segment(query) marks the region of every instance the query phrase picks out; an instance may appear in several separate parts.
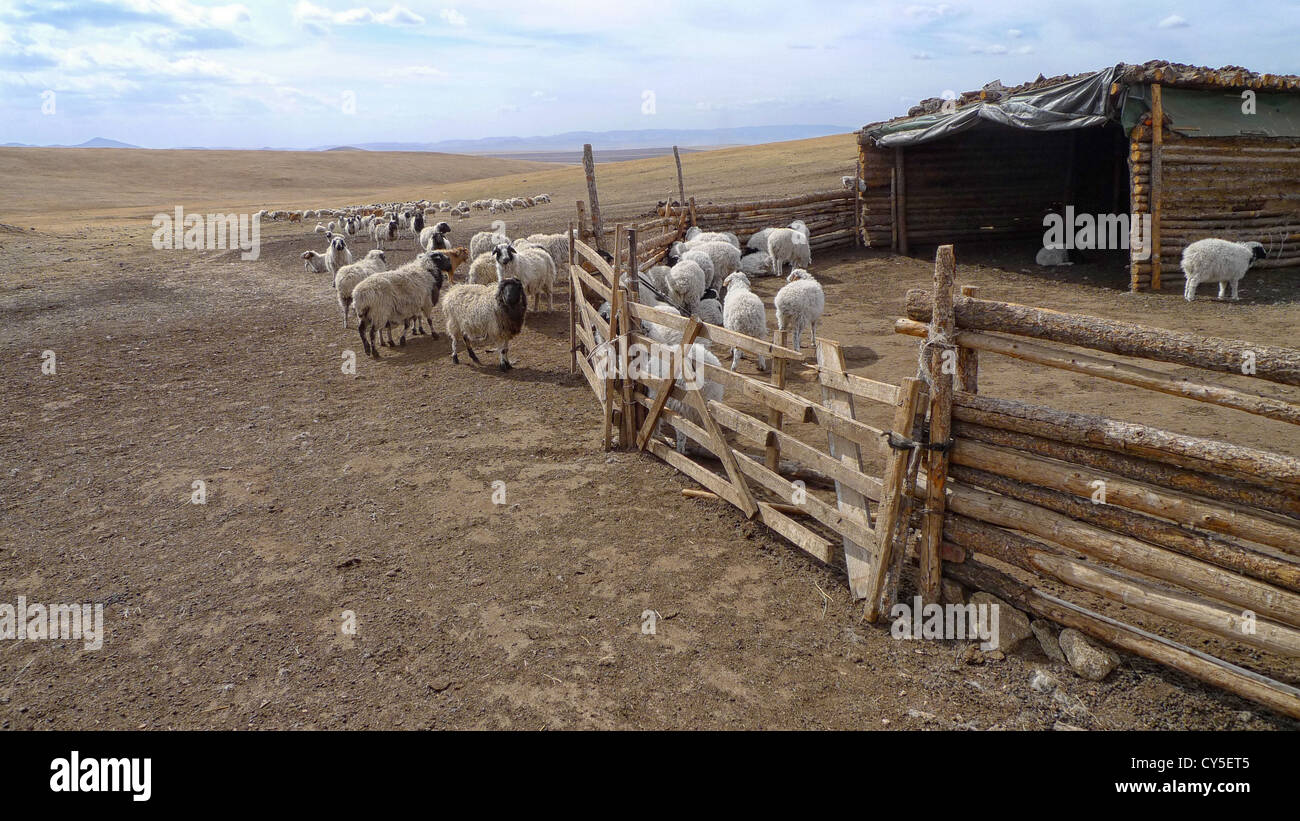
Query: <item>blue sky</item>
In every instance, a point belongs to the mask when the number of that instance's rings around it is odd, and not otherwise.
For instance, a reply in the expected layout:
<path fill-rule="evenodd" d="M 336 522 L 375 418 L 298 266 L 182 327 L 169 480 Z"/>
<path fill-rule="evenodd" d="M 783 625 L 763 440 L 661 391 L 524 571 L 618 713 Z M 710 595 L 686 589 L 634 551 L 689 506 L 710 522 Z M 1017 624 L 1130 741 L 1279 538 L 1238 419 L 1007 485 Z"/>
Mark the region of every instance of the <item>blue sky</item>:
<path fill-rule="evenodd" d="M 0 142 L 77 143 L 98 135 L 146 146 L 307 146 L 377 141 L 420 141 L 589 130 L 720 127 L 809 123 L 857 126 L 904 112 L 921 98 L 974 88 L 996 78 L 1009 85 L 1032 78 L 1157 58 L 1216 66 L 1234 64 L 1272 73 L 1300 73 L 1300 4 L 1211 2 L 951 2 L 699 2 L 494 0 L 485 3 L 341 0 L 258 3 L 192 2 L 188 0 L 0 0 Z"/>

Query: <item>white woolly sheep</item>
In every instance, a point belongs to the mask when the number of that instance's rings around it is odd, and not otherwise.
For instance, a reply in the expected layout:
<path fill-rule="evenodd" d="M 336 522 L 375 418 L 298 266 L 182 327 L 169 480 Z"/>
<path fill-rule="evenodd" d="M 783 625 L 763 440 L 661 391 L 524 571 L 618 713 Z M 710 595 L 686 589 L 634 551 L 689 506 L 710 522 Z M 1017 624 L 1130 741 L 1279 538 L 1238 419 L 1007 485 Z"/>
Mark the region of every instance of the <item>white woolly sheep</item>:
<path fill-rule="evenodd" d="M 742 257 L 738 244 L 734 245 L 724 240 L 707 240 L 697 239 L 686 244 L 686 248 L 690 251 L 696 251 L 708 254 L 712 263 L 713 271 L 707 286 L 719 290 L 722 282 L 727 275 L 740 269 Z"/>
<path fill-rule="evenodd" d="M 690 260 L 682 260 L 672 266 L 665 278 L 666 289 L 664 294 L 689 311 L 694 310 L 707 285 L 707 280 L 704 272 L 700 265 Z"/>
<path fill-rule="evenodd" d="M 546 250 L 554 262 L 558 270 L 565 270 L 568 264 L 569 256 L 569 237 L 568 233 L 544 234 L 539 233 L 527 236 L 527 240 Z"/>
<path fill-rule="evenodd" d="M 403 328 L 399 344 L 405 345 L 407 321 L 414 319 L 427 319 L 432 330 L 432 309 L 436 305 L 445 280 L 444 274 L 451 271 L 451 262 L 446 254 L 439 252 L 423 252 L 412 261 L 393 270 L 373 273 L 354 288 L 353 298 L 359 321 L 358 330 L 366 354 L 379 359 L 375 337 L 386 329 L 392 345 L 392 328 L 399 326 Z"/>
<path fill-rule="evenodd" d="M 446 318 L 446 331 L 451 340 L 453 363 L 459 364 L 458 352 L 461 342 L 475 364 L 481 364 L 471 346 L 471 340 L 499 347 L 499 370 L 506 371 L 513 367 L 508 358 L 509 342 L 523 328 L 527 307 L 527 298 L 523 284 L 519 279 L 512 277 L 492 284 L 459 284 L 449 289 L 442 299 L 442 310 Z"/>
<path fill-rule="evenodd" d="M 717 297 L 717 292 L 712 289 L 706 289 L 703 296 L 697 304 L 694 315 L 703 322 L 714 325 L 723 326 L 724 322 L 723 304 Z"/>
<path fill-rule="evenodd" d="M 496 260 L 494 254 L 489 251 L 474 257 L 467 272 L 466 279 L 469 283 L 478 284 L 488 284 L 496 280 Z"/>
<path fill-rule="evenodd" d="M 723 327 L 762 340 L 767 340 L 766 310 L 761 298 L 750 290 L 750 280 L 744 273 L 734 272 L 723 280 L 727 290 L 723 307 Z M 742 351 L 738 346 L 732 349 L 731 370 L 735 370 L 742 357 Z M 760 355 L 757 358 L 758 369 L 762 371 L 767 369 L 766 358 Z"/>
<path fill-rule="evenodd" d="M 746 249 L 751 252 L 744 254 L 740 261 L 739 271 L 749 276 L 751 280 L 760 277 L 772 276 L 772 265 L 771 256 L 765 251 L 753 251 L 753 249 Z"/>
<path fill-rule="evenodd" d="M 773 275 L 782 277 L 785 263 L 789 263 L 792 269 L 808 267 L 811 263 L 811 247 L 807 237 L 795 228 L 778 228 L 772 230 L 767 239 L 768 244 L 767 252 L 771 256 Z"/>
<path fill-rule="evenodd" d="M 501 242 L 510 243 L 509 239 L 504 232 L 482 231 L 474 234 L 468 247 L 472 258 L 476 258 L 483 253 L 490 252 Z"/>
<path fill-rule="evenodd" d="M 1036 255 L 1036 264 L 1040 266 L 1061 266 L 1074 264 L 1068 259 L 1068 250 L 1064 248 L 1050 248 L 1044 247 L 1039 250 Z"/>
<path fill-rule="evenodd" d="M 1187 301 L 1193 301 L 1199 283 L 1219 283 L 1218 299 L 1224 299 L 1228 285 L 1231 284 L 1231 300 L 1238 300 L 1239 283 L 1254 262 L 1266 258 L 1267 252 L 1260 242 L 1247 242 L 1241 243 L 1215 238 L 1197 240 L 1186 247 L 1182 255 L 1181 266 L 1186 278 L 1184 296 Z"/>
<path fill-rule="evenodd" d="M 741 246 L 737 235 L 731 232 L 705 232 L 697 227 L 693 227 L 688 229 L 685 235 L 685 241 L 688 246 L 697 243 L 716 241 L 722 241 L 734 245 L 738 250 Z"/>
<path fill-rule="evenodd" d="M 779 290 L 774 299 L 779 330 L 793 330 L 793 347 L 797 350 L 801 348 L 802 328 L 806 325 L 810 326 L 812 336 L 815 341 L 818 326 L 825 307 L 825 295 L 820 283 L 805 269 L 795 269 L 789 274 L 786 285 Z"/>
<path fill-rule="evenodd" d="M 356 286 L 367 277 L 376 272 L 386 270 L 387 266 L 384 250 L 372 249 L 358 262 L 343 266 L 335 272 L 334 283 L 339 304 L 343 314 L 344 329 L 348 328 L 348 312 L 353 302 L 353 293 Z"/>
<path fill-rule="evenodd" d="M 557 274 L 555 263 L 545 249 L 530 244 L 518 249 L 507 243 L 499 243 L 493 251 L 496 263 L 496 271 L 498 281 L 513 277 L 520 280 L 537 309 L 540 310 L 540 297 L 544 293 L 548 296 L 549 302 L 548 310 L 554 310 L 554 291 Z"/>
<path fill-rule="evenodd" d="M 697 248 L 684 248 L 678 256 L 669 255 L 666 260 L 674 265 L 683 260 L 694 261 L 704 272 L 706 289 L 712 288 L 717 289 L 724 275 L 719 274 L 715 269 L 712 257 L 704 250 Z"/>

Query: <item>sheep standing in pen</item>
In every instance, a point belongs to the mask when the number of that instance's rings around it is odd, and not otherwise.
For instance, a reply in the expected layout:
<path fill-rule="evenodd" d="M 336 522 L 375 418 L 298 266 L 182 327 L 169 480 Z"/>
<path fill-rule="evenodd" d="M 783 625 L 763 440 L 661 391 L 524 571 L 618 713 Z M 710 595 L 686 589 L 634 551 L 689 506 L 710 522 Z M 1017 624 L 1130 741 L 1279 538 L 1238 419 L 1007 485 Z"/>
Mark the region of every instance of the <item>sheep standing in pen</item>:
<path fill-rule="evenodd" d="M 712 262 L 712 275 L 707 286 L 718 290 L 726 276 L 740 269 L 742 254 L 738 246 L 724 240 L 713 240 L 698 238 L 687 243 L 685 247 L 689 251 L 707 254 Z"/>
<path fill-rule="evenodd" d="M 811 247 L 807 235 L 794 228 L 778 228 L 772 230 L 767 239 L 767 252 L 771 257 L 773 276 L 782 276 L 785 264 L 789 263 L 792 269 L 805 269 L 811 265 Z"/>
<path fill-rule="evenodd" d="M 690 244 L 698 242 L 723 241 L 733 245 L 738 249 L 742 247 L 736 234 L 729 232 L 706 232 L 699 228 L 694 226 L 685 232 L 685 243 Z"/>
<path fill-rule="evenodd" d="M 779 330 L 792 330 L 794 347 L 797 351 L 801 348 L 802 328 L 809 324 L 813 340 L 817 335 L 817 328 L 825 307 L 825 294 L 820 284 L 807 270 L 795 269 L 789 274 L 786 285 L 779 290 L 774 299 Z"/>
<path fill-rule="evenodd" d="M 725 274 L 721 274 L 715 269 L 712 257 L 702 249 L 679 245 L 674 247 L 680 249 L 680 254 L 672 253 L 666 256 L 665 261 L 671 266 L 683 260 L 693 261 L 700 266 L 704 273 L 706 289 L 711 288 L 716 289 L 720 287 L 721 281 Z"/>
<path fill-rule="evenodd" d="M 488 284 L 496 280 L 496 260 L 493 252 L 484 252 L 473 258 L 466 276 L 466 281 L 473 284 Z"/>
<path fill-rule="evenodd" d="M 498 244 L 511 242 L 503 231 L 482 231 L 474 234 L 468 247 L 472 259 L 477 259 L 480 254 L 491 252 Z"/>
<path fill-rule="evenodd" d="M 387 266 L 384 250 L 372 248 L 360 262 L 341 267 L 335 272 L 334 283 L 339 304 L 343 314 L 344 329 L 348 328 L 348 312 L 353 303 L 353 293 L 356 286 L 373 273 L 386 270 Z"/>
<path fill-rule="evenodd" d="M 1186 301 L 1193 301 L 1199 283 L 1219 283 L 1218 298 L 1224 300 L 1229 282 L 1231 285 L 1231 300 L 1238 300 L 1239 283 L 1254 262 L 1266 258 L 1267 252 L 1260 242 L 1247 242 L 1241 243 L 1215 238 L 1209 238 L 1196 241 L 1187 246 L 1182 255 L 1181 266 L 1186 278 L 1184 296 Z"/>
<path fill-rule="evenodd" d="M 496 271 L 498 281 L 513 277 L 519 279 L 536 306 L 540 306 L 540 298 L 543 292 L 548 296 L 549 302 L 548 310 L 554 310 L 554 291 L 557 275 L 555 263 L 544 248 L 531 245 L 525 241 L 526 247 L 517 248 L 507 243 L 498 244 L 493 252 L 496 263 Z"/>
<path fill-rule="evenodd" d="M 440 252 L 423 252 L 412 261 L 393 270 L 373 273 L 357 285 L 354 291 L 354 302 L 359 322 L 358 329 L 366 355 L 379 359 L 375 335 L 388 331 L 390 347 L 392 343 L 392 328 L 401 326 L 403 330 L 398 344 L 404 345 L 406 340 L 406 327 L 409 320 L 419 317 L 428 319 L 432 329 L 432 309 L 437 304 L 444 281 L 444 273 L 451 271 L 451 263 L 447 255 Z"/>
<path fill-rule="evenodd" d="M 527 240 L 546 250 L 554 262 L 558 270 L 567 270 L 569 258 L 569 235 L 565 232 L 555 234 L 533 234 L 528 236 Z"/>
<path fill-rule="evenodd" d="M 717 290 L 707 288 L 697 305 L 694 315 L 702 321 L 709 324 L 721 326 L 725 324 L 722 302 L 718 300 Z"/>
<path fill-rule="evenodd" d="M 466 351 L 476 364 L 481 364 L 471 345 L 471 340 L 498 347 L 500 371 L 508 371 L 513 367 L 508 358 L 509 343 L 523 328 L 527 307 L 527 298 L 523 284 L 519 279 L 511 277 L 489 285 L 469 284 L 454 285 L 443 297 L 442 310 L 446 318 L 446 331 L 451 340 L 453 363 L 459 364 L 459 345 L 463 343 Z"/>
<path fill-rule="evenodd" d="M 664 294 L 689 311 L 693 311 L 707 286 L 705 273 L 700 265 L 690 260 L 681 260 L 671 267 L 665 278 L 666 289 Z"/>
<path fill-rule="evenodd" d="M 676 346 L 672 347 L 671 366 L 664 356 L 650 356 L 646 362 L 646 369 L 650 377 L 663 380 L 673 375 L 686 389 L 697 385 L 705 401 L 722 401 L 724 394 L 723 386 L 706 378 L 700 365 L 705 364 L 721 368 L 721 362 L 702 343 L 691 344 L 683 363 L 680 348 Z M 664 405 L 669 409 L 684 416 L 697 425 L 702 425 L 702 420 L 693 406 L 683 404 L 677 399 L 669 398 Z M 683 455 L 687 454 L 688 443 L 686 434 L 676 431 L 676 450 Z M 647 388 L 649 398 L 653 399 L 657 393 L 653 386 Z M 669 424 L 660 420 L 659 431 L 664 431 Z"/>
<path fill-rule="evenodd" d="M 727 289 L 725 300 L 723 304 L 723 327 L 762 340 L 767 340 L 766 310 L 761 298 L 750 290 L 750 280 L 744 273 L 736 272 L 726 277 L 724 284 Z M 742 351 L 738 346 L 732 349 L 731 370 L 735 370 L 742 357 Z M 767 369 L 766 358 L 758 354 L 757 358 L 758 370 L 763 371 Z"/>

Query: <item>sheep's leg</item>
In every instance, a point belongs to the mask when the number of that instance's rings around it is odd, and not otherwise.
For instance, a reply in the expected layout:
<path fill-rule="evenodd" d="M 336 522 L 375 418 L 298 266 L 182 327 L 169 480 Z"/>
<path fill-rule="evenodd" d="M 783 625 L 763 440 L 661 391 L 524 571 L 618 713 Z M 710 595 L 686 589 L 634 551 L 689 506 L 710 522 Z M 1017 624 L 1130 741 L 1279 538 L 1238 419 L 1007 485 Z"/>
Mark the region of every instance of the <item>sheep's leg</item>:
<path fill-rule="evenodd" d="M 682 455 L 687 455 L 687 438 L 685 433 L 678 431 L 676 435 L 676 450 Z"/>
<path fill-rule="evenodd" d="M 513 367 L 509 361 L 508 356 L 509 343 L 507 340 L 506 344 L 501 347 L 499 354 L 499 369 L 503 372 L 509 371 Z"/>
<path fill-rule="evenodd" d="M 428 322 L 429 326 L 429 335 L 432 340 L 437 340 L 439 336 L 436 331 L 433 320 L 432 313 L 425 314 L 425 318 Z"/>
<path fill-rule="evenodd" d="M 1185 284 L 1185 289 L 1184 296 L 1186 301 L 1190 302 L 1194 300 L 1198 281 L 1192 277 L 1188 277 Z"/>
<path fill-rule="evenodd" d="M 1227 295 L 1227 281 L 1220 281 L 1218 284 L 1218 300 L 1224 300 Z"/>
<path fill-rule="evenodd" d="M 348 329 L 348 319 L 349 307 L 351 303 L 350 299 L 340 301 L 343 317 L 343 325 L 344 329 Z"/>
<path fill-rule="evenodd" d="M 367 338 L 365 324 L 364 322 L 360 322 L 358 326 L 358 332 L 362 342 L 364 355 L 369 356 L 371 353 L 370 344 Z"/>
<path fill-rule="evenodd" d="M 769 363 L 767 358 L 762 356 L 758 356 L 758 369 L 761 371 L 767 371 Z"/>
<path fill-rule="evenodd" d="M 481 364 L 473 349 L 467 336 L 462 335 L 462 338 L 466 351 L 472 360 L 477 364 Z"/>
<path fill-rule="evenodd" d="M 1238 293 L 1240 279 L 1234 279 L 1232 282 L 1232 294 L 1231 299 L 1236 302 L 1239 298 Z"/>
<path fill-rule="evenodd" d="M 811 333 L 813 340 L 813 346 L 816 347 L 816 339 L 818 334 L 817 327 L 818 323 L 814 321 L 810 324 Z"/>
<path fill-rule="evenodd" d="M 735 371 L 741 358 L 741 350 L 737 347 L 733 349 L 733 354 L 730 370 Z"/>

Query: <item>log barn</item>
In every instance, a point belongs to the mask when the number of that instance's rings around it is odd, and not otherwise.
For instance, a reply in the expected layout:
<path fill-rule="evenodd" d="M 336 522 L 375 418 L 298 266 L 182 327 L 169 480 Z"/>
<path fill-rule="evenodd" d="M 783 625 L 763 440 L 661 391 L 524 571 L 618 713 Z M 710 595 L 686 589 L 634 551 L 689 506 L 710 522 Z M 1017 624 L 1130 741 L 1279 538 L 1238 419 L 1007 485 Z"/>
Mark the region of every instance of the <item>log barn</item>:
<path fill-rule="evenodd" d="M 1156 61 L 1140 65 L 1122 64 L 1084 75 L 1043 78 L 1009 89 L 996 82 L 953 99 L 928 99 L 902 117 L 865 126 L 859 133 L 858 231 L 864 245 L 908 253 L 911 246 L 989 239 L 1024 240 L 1029 261 L 1043 240 L 1045 215 L 1123 215 L 1136 234 L 1128 247 L 1095 252 L 1118 266 L 1128 266 L 1131 290 L 1183 290 L 1180 256 L 1187 244 L 1204 237 L 1262 241 L 1269 253 L 1257 268 L 1300 266 L 1300 76 L 1255 73 L 1238 67 L 1211 69 Z"/>

